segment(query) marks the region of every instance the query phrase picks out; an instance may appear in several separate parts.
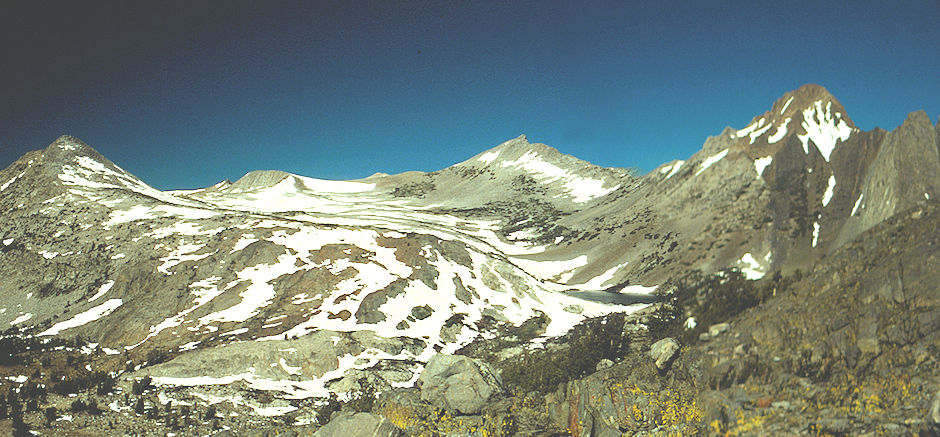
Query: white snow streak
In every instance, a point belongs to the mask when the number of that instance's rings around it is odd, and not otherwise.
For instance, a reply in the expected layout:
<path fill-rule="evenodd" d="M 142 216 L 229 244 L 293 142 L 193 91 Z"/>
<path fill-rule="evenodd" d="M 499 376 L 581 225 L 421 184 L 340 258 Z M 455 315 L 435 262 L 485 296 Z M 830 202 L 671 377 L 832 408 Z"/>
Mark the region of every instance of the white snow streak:
<path fill-rule="evenodd" d="M 25 174 L 26 170 L 25 168 L 20 174 L 15 176 L 8 181 L 0 185 L 0 191 L 4 190 L 13 183 Z"/>
<path fill-rule="evenodd" d="M 833 174 L 829 178 L 827 188 L 822 198 L 821 202 L 823 207 L 827 206 L 831 199 L 833 195 L 836 182 Z"/>
<path fill-rule="evenodd" d="M 588 263 L 588 256 L 582 255 L 569 260 L 551 261 L 541 261 L 529 260 L 518 258 L 511 258 L 512 262 L 520 267 L 527 272 L 542 279 L 556 281 L 567 282 L 563 279 L 566 277 L 570 278 L 570 274 L 576 269 L 582 267 Z"/>
<path fill-rule="evenodd" d="M 98 292 L 87 301 L 91 302 L 101 297 L 105 294 L 112 288 L 115 283 L 113 280 L 109 280 L 100 286 Z"/>
<path fill-rule="evenodd" d="M 774 134 L 767 138 L 768 144 L 773 144 L 777 142 L 783 138 L 786 134 L 788 130 L 787 129 L 788 124 L 792 119 L 789 117 L 784 120 L 783 124 L 778 127 Z"/>
<path fill-rule="evenodd" d="M 857 211 L 862 204 L 864 193 L 860 193 L 860 194 L 854 205 L 851 213 L 850 216 L 855 216 Z"/>
<path fill-rule="evenodd" d="M 26 313 L 20 315 L 12 321 L 10 323 L 11 326 L 13 326 L 24 322 L 32 318 L 33 315 L 30 313 Z"/>
<path fill-rule="evenodd" d="M 613 278 L 617 272 L 627 265 L 626 261 L 609 269 L 603 273 L 576 287 L 581 290 L 603 290 L 607 282 Z"/>
<path fill-rule="evenodd" d="M 96 320 L 109 314 L 122 305 L 122 299 L 110 299 L 102 304 L 75 315 L 70 319 L 56 324 L 47 330 L 39 334 L 40 336 L 55 335 L 64 330 L 81 326 L 88 323 Z"/>
<path fill-rule="evenodd" d="M 674 163 L 673 165 L 664 167 L 661 171 L 661 173 L 668 173 L 665 178 L 666 179 L 670 178 L 677 173 L 684 163 L 686 161 L 680 160 Z"/>
<path fill-rule="evenodd" d="M 722 151 L 705 159 L 700 165 L 700 169 L 696 172 L 696 176 L 700 174 L 712 165 L 717 162 L 724 158 L 730 149 L 726 149 Z"/>
<path fill-rule="evenodd" d="M 794 97 L 791 96 L 787 101 L 781 110 L 780 112 L 781 116 L 786 110 L 792 101 L 793 101 Z"/>

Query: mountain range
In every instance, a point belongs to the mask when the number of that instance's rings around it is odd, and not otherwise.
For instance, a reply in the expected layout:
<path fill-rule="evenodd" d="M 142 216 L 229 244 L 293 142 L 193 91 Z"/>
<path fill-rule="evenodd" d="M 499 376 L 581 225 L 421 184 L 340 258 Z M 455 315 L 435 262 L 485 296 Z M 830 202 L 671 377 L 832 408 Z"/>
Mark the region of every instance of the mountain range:
<path fill-rule="evenodd" d="M 806 85 L 785 95 L 741 129 L 725 128 L 688 159 L 668 162 L 647 173 L 596 166 L 520 136 L 448 168 L 428 173 L 378 174 L 354 181 L 330 181 L 272 170 L 252 171 L 238 179 L 195 190 L 158 191 L 72 136 L 62 136 L 44 149 L 28 153 L 0 172 L 0 325 L 11 348 L 1 368 L 7 397 L 31 385 L 52 391 L 64 381 L 106 376 L 115 380 L 112 391 L 66 386 L 44 401 L 60 412 L 77 397 L 108 405 L 99 416 L 40 419 L 27 415 L 27 425 L 54 435 L 91 427 L 106 435 L 103 416 L 122 433 L 142 426 L 182 433 L 240 432 L 281 423 L 314 428 L 325 422 L 323 408 L 369 394 L 413 390 L 434 356 L 470 355 L 483 349 L 490 364 L 571 345 L 573 328 L 624 313 L 635 329 L 632 348 L 637 352 L 655 341 L 657 322 L 683 325 L 669 334 L 686 344 L 672 369 L 700 369 L 682 382 L 703 381 L 741 385 L 757 375 L 733 369 L 736 362 L 789 362 L 780 319 L 804 328 L 787 338 L 824 338 L 851 324 L 841 343 L 807 349 L 813 365 L 838 357 L 847 372 L 889 356 L 883 338 L 896 323 L 876 323 L 894 310 L 868 310 L 870 302 L 841 307 L 864 296 L 885 296 L 896 305 L 919 303 L 899 314 L 924 315 L 897 345 L 935 351 L 936 272 L 936 206 L 940 190 L 940 128 L 923 111 L 913 112 L 893 131 L 858 129 L 837 99 L 819 85 Z M 687 287 L 691 271 L 707 280 L 773 290 L 743 311 L 719 312 L 703 286 Z M 728 409 L 704 407 L 696 419 L 702 426 L 659 430 L 741 435 L 767 428 L 735 428 Z M 580 378 L 537 402 L 554 417 L 581 417 L 569 408 L 588 388 Z M 135 411 L 180 408 L 226 410 L 216 425 L 179 423 Z M 558 422 L 558 428 L 575 435 L 604 435 L 604 429 L 637 434 L 645 425 L 594 428 Z M 818 420 L 795 432 L 855 433 L 859 427 L 823 427 Z M 755 343 L 729 341 L 726 329 L 757 341 L 777 355 L 757 354 Z M 607 373 L 649 364 L 619 356 Z M 937 372 L 935 363 L 918 399 L 928 403 Z M 709 353 L 734 358 L 705 365 Z M 910 432 L 926 429 L 923 421 L 905 425 Z M 552 401 L 564 398 L 569 407 L 561 413 Z M 743 403 L 714 395 L 724 407 Z M 831 330 L 831 318 L 848 320 Z M 662 379 L 665 368 L 646 377 Z"/>

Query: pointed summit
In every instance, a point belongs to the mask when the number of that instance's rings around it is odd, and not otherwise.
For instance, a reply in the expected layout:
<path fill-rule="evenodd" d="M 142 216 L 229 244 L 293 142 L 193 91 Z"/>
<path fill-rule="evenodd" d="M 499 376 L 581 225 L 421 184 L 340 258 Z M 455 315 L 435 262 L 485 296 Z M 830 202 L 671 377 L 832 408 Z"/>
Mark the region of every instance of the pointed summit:
<path fill-rule="evenodd" d="M 79 139 L 70 135 L 61 135 L 42 152 L 47 163 L 63 165 L 72 163 L 79 157 L 89 158 L 97 162 L 107 165 L 114 165 L 113 163 L 94 149 Z"/>
<path fill-rule="evenodd" d="M 772 114 L 776 114 L 782 117 L 791 117 L 798 118 L 802 114 L 811 109 L 826 112 L 837 118 L 844 120 L 849 127 L 854 128 L 856 127 L 850 118 L 846 115 L 845 110 L 841 103 L 827 90 L 822 86 L 815 84 L 807 84 L 793 91 L 788 92 L 775 102 L 770 112 Z"/>
<path fill-rule="evenodd" d="M 809 84 L 786 93 L 772 105 L 771 110 L 754 118 L 748 126 L 733 133 L 736 137 L 749 140 L 747 144 L 761 146 L 773 145 L 791 136 L 796 136 L 802 145 L 804 153 L 808 155 L 812 149 L 811 144 L 818 150 L 824 160 L 828 161 L 837 144 L 845 141 L 858 129 L 847 115 L 842 104 L 823 87 L 815 84 Z"/>

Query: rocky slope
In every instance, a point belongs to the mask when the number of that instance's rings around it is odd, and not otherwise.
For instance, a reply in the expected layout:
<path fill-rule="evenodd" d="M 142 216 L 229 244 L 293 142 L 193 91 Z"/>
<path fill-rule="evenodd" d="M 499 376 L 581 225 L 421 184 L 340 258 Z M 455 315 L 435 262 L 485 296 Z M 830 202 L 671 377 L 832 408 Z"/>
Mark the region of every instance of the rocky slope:
<path fill-rule="evenodd" d="M 727 128 L 687 160 L 670 162 L 642 176 L 623 169 L 597 167 L 520 136 L 442 171 L 379 175 L 356 181 L 327 181 L 276 171 L 258 171 L 199 190 L 158 192 L 75 138 L 64 136 L 43 150 L 27 154 L 0 173 L 0 274 L 0 324 L 12 328 L 0 339 L 10 346 L 0 369 L 8 377 L 0 391 L 55 392 L 45 404 L 71 409 L 68 393 L 96 391 L 112 426 L 207 433 L 227 427 L 240 432 L 274 423 L 315 424 L 339 401 L 361 405 L 364 394 L 385 393 L 384 401 L 365 409 L 379 411 L 410 432 L 440 432 L 407 421 L 450 408 L 412 389 L 430 358 L 459 352 L 494 364 L 507 382 L 494 384 L 494 396 L 525 386 L 528 392 L 580 377 L 602 359 L 614 366 L 545 399 L 514 395 L 461 419 L 470 429 L 584 433 L 582 394 L 632 380 L 630 400 L 643 393 L 647 402 L 630 424 L 589 413 L 596 430 L 651 432 L 650 420 L 673 404 L 709 406 L 674 410 L 669 433 L 704 432 L 703 420 L 735 436 L 727 407 L 718 419 L 710 405 L 747 405 L 728 396 L 731 385 L 755 380 L 749 365 L 763 369 L 761 383 L 785 393 L 785 381 L 767 376 L 824 370 L 823 390 L 833 376 L 867 379 L 871 373 L 856 374 L 860 362 L 877 364 L 887 336 L 922 339 L 902 345 L 928 350 L 933 333 L 930 267 L 916 267 L 921 256 L 932 263 L 933 200 L 940 192 L 940 131 L 923 112 L 912 113 L 895 131 L 859 131 L 838 101 L 820 86 L 808 85 L 786 94 L 742 129 Z M 732 316 L 732 332 L 684 350 L 676 364 L 682 377 L 646 369 L 646 352 L 657 334 L 679 336 L 685 344 L 711 338 L 703 330 Z M 104 423 L 101 416 L 76 415 L 75 422 L 55 422 L 61 432 Z M 936 374 L 918 381 L 915 408 L 921 410 Z M 798 433 L 810 429 L 805 414 L 799 422 L 762 419 Z M 904 287 L 882 277 L 900 269 L 919 278 Z M 633 313 L 658 297 L 669 299 L 625 319 L 594 318 L 620 312 Z M 895 303 L 922 302 L 915 308 L 872 305 L 882 293 Z M 837 329 L 823 323 L 834 310 L 848 321 Z M 921 314 L 915 327 L 898 324 L 904 311 Z M 186 423 L 191 408 L 218 420 Z M 740 293 L 720 284 L 712 294 L 704 283 L 745 284 Z M 532 375 L 526 370 L 547 363 L 560 370 Z M 507 426 L 505 410 L 529 424 Z M 608 330 L 614 324 L 619 341 L 605 340 Z M 702 391 L 717 381 L 717 395 Z M 117 377 L 117 393 L 106 381 Z"/>

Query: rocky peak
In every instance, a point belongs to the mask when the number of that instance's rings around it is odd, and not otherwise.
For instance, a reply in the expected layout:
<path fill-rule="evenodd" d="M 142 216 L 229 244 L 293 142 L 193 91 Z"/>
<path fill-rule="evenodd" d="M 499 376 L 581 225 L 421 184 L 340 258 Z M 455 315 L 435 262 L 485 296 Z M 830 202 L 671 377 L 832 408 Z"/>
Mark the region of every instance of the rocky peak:
<path fill-rule="evenodd" d="M 788 142 L 787 139 L 795 136 L 803 147 L 804 154 L 810 154 L 813 144 L 827 163 L 836 145 L 847 140 L 858 129 L 846 113 L 842 104 L 823 87 L 815 84 L 809 84 L 786 93 L 774 103 L 770 111 L 756 117 L 746 127 L 735 132 L 735 137 L 746 141 L 746 145 L 767 146 L 779 144 L 773 148 L 777 149 Z"/>
<path fill-rule="evenodd" d="M 74 163 L 81 158 L 90 159 L 96 162 L 108 165 L 114 165 L 108 159 L 78 138 L 68 135 L 63 135 L 58 138 L 45 149 L 43 151 L 44 161 L 49 164 L 65 165 Z"/>
<path fill-rule="evenodd" d="M 273 186 L 291 176 L 291 174 L 283 171 L 275 170 L 255 170 L 247 173 L 227 188 L 234 190 L 244 191 Z"/>

